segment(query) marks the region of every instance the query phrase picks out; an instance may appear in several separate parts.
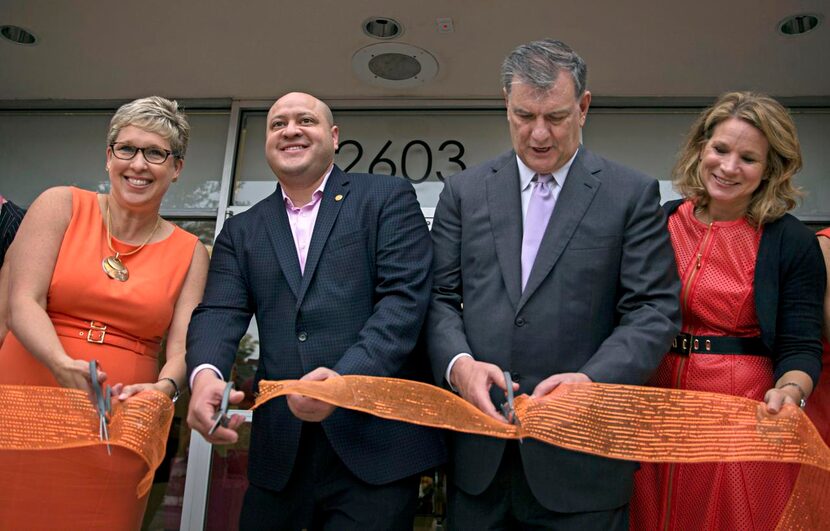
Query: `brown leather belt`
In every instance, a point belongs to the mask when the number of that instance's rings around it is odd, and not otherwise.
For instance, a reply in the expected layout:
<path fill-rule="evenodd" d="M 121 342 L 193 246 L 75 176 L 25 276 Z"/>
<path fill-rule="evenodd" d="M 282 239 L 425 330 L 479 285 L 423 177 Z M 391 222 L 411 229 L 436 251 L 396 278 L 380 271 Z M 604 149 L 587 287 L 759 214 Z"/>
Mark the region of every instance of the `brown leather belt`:
<path fill-rule="evenodd" d="M 52 318 L 53 325 L 58 336 L 79 339 L 84 339 L 89 343 L 110 345 L 130 350 L 145 356 L 156 358 L 161 349 L 161 342 L 143 340 L 119 330 L 111 328 L 105 324 L 98 321 L 85 321 L 53 317 Z"/>
<path fill-rule="evenodd" d="M 672 344 L 670 351 L 679 354 L 688 355 L 692 353 L 701 354 L 736 354 L 759 355 L 770 355 L 769 350 L 760 337 L 752 337 L 748 338 L 721 336 L 698 336 L 686 333 L 682 333 L 677 335 Z"/>

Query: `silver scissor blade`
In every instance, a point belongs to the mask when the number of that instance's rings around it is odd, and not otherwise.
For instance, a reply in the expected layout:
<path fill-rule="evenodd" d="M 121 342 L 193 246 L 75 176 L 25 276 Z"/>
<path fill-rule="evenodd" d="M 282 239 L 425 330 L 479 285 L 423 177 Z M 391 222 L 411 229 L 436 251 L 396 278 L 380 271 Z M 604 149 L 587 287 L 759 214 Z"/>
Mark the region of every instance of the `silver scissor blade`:
<path fill-rule="evenodd" d="M 101 441 L 106 443 L 108 455 L 112 456 L 111 448 L 106 418 L 102 414 L 99 418 L 99 436 Z"/>
<path fill-rule="evenodd" d="M 228 382 L 225 387 L 219 409 L 216 412 L 213 417 L 213 423 L 207 434 L 212 436 L 219 426 L 227 427 L 229 423 L 229 418 L 227 415 L 229 407 L 229 401 L 230 393 L 234 386 L 233 382 Z"/>

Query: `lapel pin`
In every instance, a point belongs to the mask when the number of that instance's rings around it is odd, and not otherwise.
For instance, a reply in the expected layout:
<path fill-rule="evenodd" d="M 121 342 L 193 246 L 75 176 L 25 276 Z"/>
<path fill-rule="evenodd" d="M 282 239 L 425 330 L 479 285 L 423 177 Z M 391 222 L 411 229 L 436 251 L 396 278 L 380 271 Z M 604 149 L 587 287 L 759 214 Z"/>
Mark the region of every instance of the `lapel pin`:
<path fill-rule="evenodd" d="M 341 194 L 337 194 L 334 198 L 334 200 L 338 202 L 342 200 L 343 199 L 343 195 Z"/>

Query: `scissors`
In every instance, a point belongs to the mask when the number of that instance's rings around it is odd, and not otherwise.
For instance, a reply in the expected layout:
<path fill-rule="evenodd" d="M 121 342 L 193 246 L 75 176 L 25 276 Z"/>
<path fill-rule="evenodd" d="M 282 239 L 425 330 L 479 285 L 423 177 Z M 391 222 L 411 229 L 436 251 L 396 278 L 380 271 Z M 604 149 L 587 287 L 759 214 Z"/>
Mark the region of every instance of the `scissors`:
<path fill-rule="evenodd" d="M 214 415 L 212 419 L 213 423 L 207 434 L 212 436 L 220 426 L 227 427 L 230 419 L 227 415 L 229 407 L 229 401 L 230 393 L 234 386 L 233 382 L 228 382 L 223 393 L 222 400 L 219 408 Z"/>
<path fill-rule="evenodd" d="M 102 389 L 100 382 L 98 381 L 97 370 L 97 361 L 92 359 L 89 363 L 89 368 L 91 384 L 95 397 L 97 410 L 99 418 L 99 434 L 100 440 L 106 443 L 108 455 L 112 455 L 111 448 L 109 441 L 108 424 L 112 410 L 111 399 L 111 389 L 108 384 Z"/>
<path fill-rule="evenodd" d="M 505 384 L 507 395 L 507 400 L 501 404 L 501 410 L 506 419 L 511 423 L 521 428 L 521 423 L 516 415 L 514 401 L 513 382 L 509 371 L 502 371 L 505 379 Z M 521 438 L 519 442 L 523 442 Z"/>

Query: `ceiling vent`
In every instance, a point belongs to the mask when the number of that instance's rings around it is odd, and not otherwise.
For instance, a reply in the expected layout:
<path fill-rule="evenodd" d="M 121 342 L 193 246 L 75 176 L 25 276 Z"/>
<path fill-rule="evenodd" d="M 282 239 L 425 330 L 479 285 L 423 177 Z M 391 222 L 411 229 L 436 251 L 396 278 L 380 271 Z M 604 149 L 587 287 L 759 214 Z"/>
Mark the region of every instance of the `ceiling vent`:
<path fill-rule="evenodd" d="M 361 80 L 372 85 L 388 88 L 408 88 L 422 85 L 432 80 L 438 72 L 438 64 L 435 58 L 427 51 L 412 45 L 400 43 L 379 43 L 364 47 L 356 52 L 352 58 L 352 67 L 356 76 Z"/>
<path fill-rule="evenodd" d="M 811 14 L 798 14 L 786 18 L 779 22 L 778 27 L 779 34 L 780 33 L 787 36 L 796 36 L 804 34 L 816 28 L 819 24 L 821 20 L 819 15 Z"/>
<path fill-rule="evenodd" d="M 385 17 L 373 17 L 366 20 L 363 24 L 363 30 L 365 34 L 371 37 L 384 40 L 393 39 L 400 36 L 404 30 L 400 23 L 393 19 Z"/>
<path fill-rule="evenodd" d="M 37 42 L 37 37 L 33 34 L 22 27 L 11 25 L 2 25 L 0 28 L 0 36 L 6 40 L 18 45 L 35 45 Z"/>

